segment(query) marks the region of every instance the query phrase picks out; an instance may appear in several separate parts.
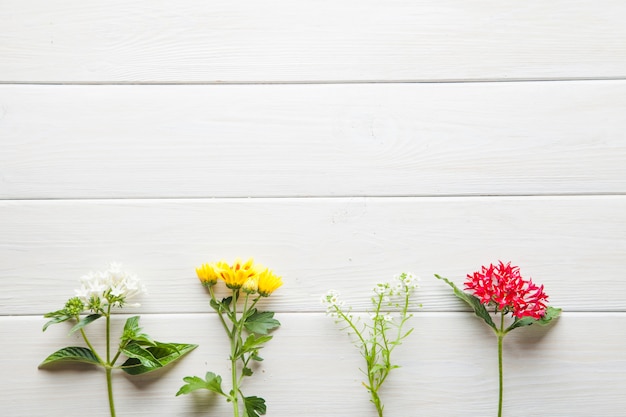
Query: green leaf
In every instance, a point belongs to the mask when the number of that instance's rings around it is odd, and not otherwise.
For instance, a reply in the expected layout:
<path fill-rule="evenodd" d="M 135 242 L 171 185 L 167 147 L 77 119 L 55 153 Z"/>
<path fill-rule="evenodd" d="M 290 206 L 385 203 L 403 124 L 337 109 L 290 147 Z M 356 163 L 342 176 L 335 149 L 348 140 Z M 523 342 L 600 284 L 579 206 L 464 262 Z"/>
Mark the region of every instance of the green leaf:
<path fill-rule="evenodd" d="M 222 299 L 221 301 L 217 301 L 213 299 L 210 300 L 210 304 L 213 309 L 218 312 L 222 312 L 229 311 L 229 307 L 232 301 L 232 295 L 231 297 L 227 297 Z"/>
<path fill-rule="evenodd" d="M 59 350 L 48 356 L 39 366 L 40 367 L 53 363 L 63 361 L 80 362 L 98 365 L 102 365 L 101 363 L 91 349 L 83 347 L 66 347 Z"/>
<path fill-rule="evenodd" d="M 473 309 L 476 316 L 483 319 L 487 325 L 488 325 L 495 331 L 497 331 L 496 325 L 495 325 L 484 304 L 482 304 L 478 298 L 468 293 L 464 292 L 457 287 L 454 283 L 447 279 L 436 274 L 435 273 L 435 277 L 444 281 L 453 288 L 454 294 L 460 299 L 464 301 Z"/>
<path fill-rule="evenodd" d="M 537 325 L 538 324 L 543 326 L 548 324 L 554 319 L 555 319 L 561 315 L 562 309 L 549 306 L 548 308 L 547 306 L 546 312 L 542 318 L 537 321 Z"/>
<path fill-rule="evenodd" d="M 213 392 L 226 396 L 221 387 L 222 380 L 221 376 L 215 374 L 211 372 L 207 372 L 205 379 L 196 376 L 192 377 L 186 377 L 182 380 L 188 384 L 182 386 L 176 394 L 176 396 L 184 394 L 188 394 L 199 389 L 206 389 Z"/>
<path fill-rule="evenodd" d="M 103 316 L 100 314 L 92 314 L 83 318 L 71 329 L 69 333 L 70 335 L 76 331 L 81 329 L 85 327 L 85 326 L 98 319 Z"/>
<path fill-rule="evenodd" d="M 543 317 L 539 319 L 535 319 L 531 317 L 525 317 L 520 319 L 516 319 L 505 331 L 507 333 L 512 330 L 519 327 L 528 326 L 536 323 L 542 326 L 548 325 L 551 321 L 559 316 L 562 310 L 563 309 L 551 307 L 547 307 L 546 311 Z"/>
<path fill-rule="evenodd" d="M 155 346 L 156 342 L 148 335 L 141 332 L 142 328 L 139 325 L 140 316 L 134 316 L 128 318 L 125 324 L 123 334 L 121 338 L 121 344 L 125 344 L 128 342 L 135 342 L 140 345 L 146 345 Z"/>
<path fill-rule="evenodd" d="M 253 373 L 252 369 L 248 368 L 249 367 L 244 367 L 242 370 L 242 375 L 245 376 L 249 376 L 253 375 Z"/>
<path fill-rule="evenodd" d="M 46 318 L 57 317 L 61 316 L 65 316 L 67 315 L 67 311 L 64 309 L 63 309 L 52 312 L 47 313 L 42 317 Z"/>
<path fill-rule="evenodd" d="M 169 343 L 163 343 L 155 341 L 155 345 L 144 349 L 140 346 L 138 347 L 150 354 L 150 357 L 157 361 L 160 365 L 155 367 L 146 365 L 139 357 L 130 357 L 123 363 L 121 367 L 124 372 L 131 375 L 137 375 L 147 373 L 168 365 L 184 356 L 196 348 L 199 345 L 191 344 Z M 139 345 L 132 343 L 137 346 Z"/>
<path fill-rule="evenodd" d="M 124 332 L 136 333 L 136 332 L 142 330 L 139 326 L 139 324 L 140 316 L 132 316 L 127 319 L 124 326 Z"/>
<path fill-rule="evenodd" d="M 259 417 L 259 415 L 266 415 L 266 409 L 265 400 L 262 398 L 254 396 L 250 397 L 244 397 L 243 399 L 246 415 L 248 417 Z"/>
<path fill-rule="evenodd" d="M 43 326 L 42 331 L 46 331 L 46 330 L 50 325 L 59 323 L 64 322 L 73 318 L 72 316 L 66 315 L 65 314 L 61 315 L 53 316 L 48 314 L 53 314 L 51 313 L 44 315 L 45 318 L 52 317 L 54 317 L 50 320 Z"/>
<path fill-rule="evenodd" d="M 259 312 L 255 309 L 254 308 L 249 317 L 247 317 L 244 323 L 245 328 L 251 333 L 259 334 L 264 335 L 268 334 L 269 330 L 275 329 L 280 326 L 280 322 L 274 318 L 274 312 Z"/>
<path fill-rule="evenodd" d="M 241 353 L 252 352 L 257 350 L 261 348 L 263 344 L 272 339 L 273 336 L 269 336 L 269 335 L 257 337 L 256 335 L 250 334 L 246 339 L 241 349 Z"/>
<path fill-rule="evenodd" d="M 132 316 L 127 319 L 124 326 L 123 334 L 121 338 L 122 343 L 135 339 L 137 333 L 141 331 L 141 329 L 138 324 L 140 317 L 138 316 Z"/>
<path fill-rule="evenodd" d="M 137 343 L 131 342 L 120 350 L 131 359 L 135 359 L 139 361 L 141 365 L 147 368 L 153 369 L 157 369 L 162 367 L 161 362 L 148 350 Z"/>

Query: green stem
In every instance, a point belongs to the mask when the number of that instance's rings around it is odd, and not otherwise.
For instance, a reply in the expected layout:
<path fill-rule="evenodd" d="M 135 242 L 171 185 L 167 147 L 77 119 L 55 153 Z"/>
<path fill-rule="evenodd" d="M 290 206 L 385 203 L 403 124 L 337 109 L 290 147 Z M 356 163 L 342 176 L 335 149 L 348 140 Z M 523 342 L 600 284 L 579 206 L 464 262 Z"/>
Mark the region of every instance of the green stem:
<path fill-rule="evenodd" d="M 110 364 L 110 317 L 111 305 L 109 304 L 107 309 L 106 320 L 106 358 L 107 364 Z"/>
<path fill-rule="evenodd" d="M 232 304 L 233 308 L 233 326 L 231 334 L 231 367 L 232 371 L 231 375 L 232 381 L 232 387 L 231 398 L 233 405 L 234 417 L 239 417 L 239 387 L 237 375 L 237 355 L 239 348 L 240 333 L 237 318 L 237 296 L 238 290 L 233 290 Z"/>
<path fill-rule="evenodd" d="M 111 417 L 116 417 L 114 402 L 112 386 L 112 379 L 111 375 L 112 367 L 110 356 L 111 358 L 110 333 L 110 319 L 111 305 L 109 304 L 107 308 L 106 317 L 106 363 L 105 367 L 107 384 L 108 397 Z"/>
<path fill-rule="evenodd" d="M 497 333 L 498 341 L 498 353 L 499 375 L 499 392 L 498 413 L 498 417 L 502 417 L 503 391 L 503 340 L 505 335 L 504 326 L 504 314 L 501 314 L 501 318 L 500 329 Z"/>
<path fill-rule="evenodd" d="M 105 368 L 106 372 L 107 386 L 109 403 L 110 407 L 110 411 L 111 417 L 116 417 L 112 387 L 112 381 L 111 374 L 112 368 L 108 366 Z"/>
<path fill-rule="evenodd" d="M 222 312 L 223 314 L 222 308 L 220 308 L 215 310 L 218 314 L 220 320 L 228 336 L 231 337 L 230 331 L 225 321 Z M 216 298 L 212 287 L 209 287 L 209 292 L 212 299 L 216 304 L 221 305 L 221 304 Z"/>
<path fill-rule="evenodd" d="M 372 397 L 372 402 L 375 404 L 377 411 L 379 417 L 383 417 L 383 406 L 377 393 L 377 392 L 372 391 L 371 393 Z"/>
<path fill-rule="evenodd" d="M 89 348 L 94 354 L 95 356 L 101 364 L 104 364 L 105 363 L 102 359 L 98 354 L 90 342 L 84 330 L 84 329 L 81 328 L 80 331 L 83 338 Z"/>

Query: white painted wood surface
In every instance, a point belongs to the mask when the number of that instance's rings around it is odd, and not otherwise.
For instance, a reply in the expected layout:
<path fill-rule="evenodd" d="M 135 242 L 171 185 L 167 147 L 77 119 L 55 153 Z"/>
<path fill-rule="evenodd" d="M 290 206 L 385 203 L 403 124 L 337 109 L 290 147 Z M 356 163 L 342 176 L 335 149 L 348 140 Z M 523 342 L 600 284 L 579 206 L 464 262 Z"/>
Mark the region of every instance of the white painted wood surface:
<path fill-rule="evenodd" d="M 244 196 L 469 195 L 492 194 L 508 195 L 626 193 L 626 116 L 626 81 L 584 82 L 545 83 L 405 84 L 329 85 L 175 86 L 0 86 L 0 198 L 239 197 Z"/>
<path fill-rule="evenodd" d="M 576 313 L 568 312 L 550 329 L 536 327 L 524 328 L 510 334 L 505 340 L 505 415 L 515 417 L 550 415 L 555 416 L 588 417 L 592 416 L 621 417 L 626 404 L 623 389 L 623 368 L 626 364 L 626 351 L 622 348 L 626 334 L 626 316 L 622 313 Z M 493 415 L 497 401 L 497 345 L 495 336 L 482 322 L 467 313 L 418 313 L 411 321 L 417 330 L 394 352 L 402 368 L 393 371 L 385 387 L 386 416 L 440 415 L 481 417 Z M 245 393 L 262 395 L 268 402 L 268 415 L 334 416 L 346 417 L 375 415 L 362 387 L 361 359 L 347 335 L 339 331 L 333 320 L 319 313 L 281 313 L 277 316 L 283 324 L 263 351 L 263 365 L 245 386 Z M 3 408 L 16 417 L 38 416 L 44 406 L 49 417 L 84 414 L 107 415 L 106 385 L 103 372 L 76 367 L 37 370 L 38 363 L 56 348 L 68 345 L 67 326 L 54 326 L 44 333 L 40 330 L 45 320 L 38 317 L 0 317 L 0 334 L 5 341 L 14 332 L 22 333 L 25 344 L 18 350 L 3 355 L 2 364 L 23 374 L 3 377 Z M 200 343 L 200 347 L 183 360 L 161 374 L 130 378 L 119 375 L 113 380 L 119 416 L 181 416 L 232 415 L 227 403 L 210 395 L 174 396 L 186 374 L 201 375 L 210 370 L 228 377 L 227 359 L 223 353 L 228 347 L 216 316 L 204 314 L 156 315 L 142 316 L 142 325 L 150 334 L 163 340 Z"/>
<path fill-rule="evenodd" d="M 464 276 L 484 263 L 504 259 L 520 264 L 524 274 L 545 285 L 552 303 L 565 311 L 553 327 L 516 329 L 505 341 L 505 416 L 622 417 L 626 406 L 626 301 L 623 275 L 626 265 L 626 30 L 624 1 L 407 1 L 211 1 L 160 2 L 3 0 L 0 4 L 0 370 L 0 416 L 108 415 L 103 373 L 78 367 L 37 370 L 37 364 L 56 349 L 76 342 L 61 324 L 41 333 L 42 313 L 59 308 L 72 293 L 81 275 L 117 259 L 142 277 L 150 292 L 130 314 L 141 314 L 146 331 L 162 340 L 201 344 L 190 356 L 160 375 L 114 379 L 120 417 L 230 415 L 228 405 L 205 394 L 174 398 L 183 376 L 212 370 L 227 376 L 226 341 L 193 270 L 201 262 L 251 255 L 284 276 L 285 285 L 263 306 L 275 310 L 282 325 L 264 351 L 265 360 L 245 388 L 268 399 L 268 416 L 365 417 L 375 413 L 360 382 L 361 359 L 350 341 L 324 313 L 318 299 L 328 288 L 338 289 L 359 314 L 366 309 L 369 288 L 405 269 L 423 276 L 412 323 L 417 330 L 395 353 L 401 368 L 392 373 L 383 392 L 387 416 L 493 416 L 497 399 L 496 339 L 432 274 L 441 273 L 461 284 Z"/>
<path fill-rule="evenodd" d="M 105 270 L 110 260 L 118 260 L 146 280 L 150 295 L 143 303 L 142 313 L 206 311 L 208 298 L 195 276 L 194 268 L 206 262 L 252 256 L 285 277 L 285 288 L 272 297 L 272 307 L 279 311 L 320 312 L 319 297 L 331 288 L 355 295 L 360 310 L 369 304 L 369 294 L 376 282 L 388 280 L 401 271 L 412 271 L 422 277 L 420 298 L 426 310 L 443 311 L 458 310 L 464 306 L 452 296 L 447 286 L 433 277 L 436 272 L 462 284 L 466 274 L 478 269 L 480 265 L 502 259 L 522 263 L 524 273 L 545 285 L 553 303 L 570 311 L 626 311 L 626 284 L 620 279 L 626 267 L 626 196 L 599 196 L 593 197 L 395 198 L 279 199 L 153 200 L 0 201 L 0 248 L 0 282 L 13 290 L 0 293 L 0 314 L 40 314 L 60 308 L 78 286 L 78 278 L 92 269 Z M 34 286 L 41 290 L 30 295 Z"/>
<path fill-rule="evenodd" d="M 3 0 L 0 6 L 0 54 L 0 79 L 15 82 L 240 82 L 451 80 L 495 80 L 624 77 L 626 73 L 625 25 L 626 5 L 622 0 L 603 0 L 600 6 L 593 0 L 529 0 L 522 2 L 510 0 L 397 0 L 381 2 L 374 0 L 227 1 L 179 0 L 173 8 L 170 2 L 149 0 L 132 1 L 108 0 L 83 1 Z"/>

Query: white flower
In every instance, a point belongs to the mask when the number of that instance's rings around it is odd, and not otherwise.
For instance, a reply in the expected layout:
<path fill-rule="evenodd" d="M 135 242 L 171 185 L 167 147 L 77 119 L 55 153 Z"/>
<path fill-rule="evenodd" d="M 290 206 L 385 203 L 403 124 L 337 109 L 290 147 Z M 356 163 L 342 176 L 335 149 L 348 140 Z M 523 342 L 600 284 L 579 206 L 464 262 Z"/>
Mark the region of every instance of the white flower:
<path fill-rule="evenodd" d="M 326 306 L 326 313 L 331 315 L 336 314 L 337 309 L 341 310 L 344 305 L 344 301 L 339 298 L 340 292 L 333 290 L 329 290 L 326 295 L 321 298 L 322 304 Z"/>
<path fill-rule="evenodd" d="M 387 292 L 388 284 L 381 283 L 377 283 L 373 290 L 376 294 L 381 295 L 385 294 Z"/>
<path fill-rule="evenodd" d="M 411 290 L 417 288 L 418 286 L 419 277 L 414 274 L 409 272 L 409 273 L 404 272 L 404 273 L 395 276 L 394 279 L 396 279 L 400 285 L 409 290 Z"/>
<path fill-rule="evenodd" d="M 76 296 L 80 298 L 85 304 L 89 305 L 92 299 L 95 301 L 95 305 L 105 305 L 120 306 L 128 300 L 146 292 L 145 288 L 137 276 L 121 269 L 121 264 L 116 263 L 112 263 L 107 271 L 91 272 L 81 278 L 81 287 L 75 290 Z M 137 307 L 140 304 L 132 304 Z"/>

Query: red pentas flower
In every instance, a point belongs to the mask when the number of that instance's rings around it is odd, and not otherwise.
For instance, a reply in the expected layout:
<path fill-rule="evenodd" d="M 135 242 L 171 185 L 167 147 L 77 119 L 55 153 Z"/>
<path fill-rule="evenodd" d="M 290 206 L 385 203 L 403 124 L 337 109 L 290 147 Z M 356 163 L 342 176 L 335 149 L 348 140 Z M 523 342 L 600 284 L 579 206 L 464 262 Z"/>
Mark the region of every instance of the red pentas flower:
<path fill-rule="evenodd" d="M 498 265 L 491 264 L 487 267 L 482 266 L 481 271 L 466 275 L 468 279 L 464 288 L 471 291 L 485 305 L 492 303 L 497 305 L 498 310 L 512 313 L 516 318 L 529 317 L 539 319 L 545 314 L 548 297 L 543 290 L 543 285 L 539 286 L 535 285 L 531 279 L 525 280 L 520 274 L 518 266 L 511 266 L 510 262 L 506 264 L 500 261 Z"/>

